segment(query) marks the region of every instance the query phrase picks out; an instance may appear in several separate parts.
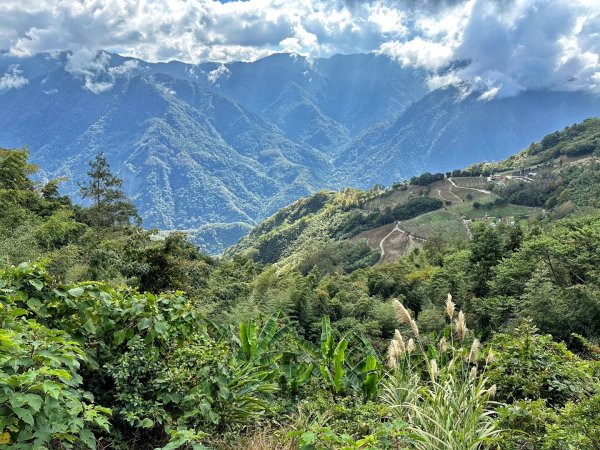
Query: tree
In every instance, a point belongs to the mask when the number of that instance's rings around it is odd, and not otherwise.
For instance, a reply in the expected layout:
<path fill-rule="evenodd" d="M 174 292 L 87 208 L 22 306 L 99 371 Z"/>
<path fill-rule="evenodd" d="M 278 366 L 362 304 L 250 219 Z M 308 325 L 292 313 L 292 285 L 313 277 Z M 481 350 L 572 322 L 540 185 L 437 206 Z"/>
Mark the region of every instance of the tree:
<path fill-rule="evenodd" d="M 89 221 L 95 228 L 128 225 L 132 218 L 138 225 L 141 220 L 134 205 L 125 195 L 122 190 L 122 180 L 115 176 L 111 173 L 109 164 L 102 152 L 96 155 L 95 160 L 89 163 L 90 169 L 87 173 L 90 181 L 80 184 L 80 193 L 83 198 L 91 200 L 92 206 L 86 210 L 86 214 Z"/>
<path fill-rule="evenodd" d="M 0 149 L 0 189 L 15 190 L 33 190 L 33 184 L 29 176 L 37 171 L 36 166 L 28 163 L 29 152 L 23 149 L 11 150 Z"/>
<path fill-rule="evenodd" d="M 473 286 L 476 297 L 484 297 L 489 291 L 487 284 L 492 276 L 492 269 L 496 266 L 503 255 L 503 251 L 502 242 L 498 232 L 495 228 L 483 223 L 479 223 L 474 227 L 473 236 L 469 246 L 471 253 L 470 261 L 472 268 Z"/>

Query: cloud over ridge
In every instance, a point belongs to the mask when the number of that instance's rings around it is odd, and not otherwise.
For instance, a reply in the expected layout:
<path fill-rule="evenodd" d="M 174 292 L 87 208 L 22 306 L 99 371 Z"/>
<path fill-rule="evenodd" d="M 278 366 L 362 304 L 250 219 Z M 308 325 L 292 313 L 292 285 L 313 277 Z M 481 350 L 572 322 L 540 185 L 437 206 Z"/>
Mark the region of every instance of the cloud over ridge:
<path fill-rule="evenodd" d="M 431 73 L 429 84 L 431 89 L 451 85 L 458 86 L 466 93 L 479 91 L 482 100 L 513 95 L 525 90 L 543 89 L 584 91 L 600 94 L 600 0 L 373 0 L 369 1 L 349 0 L 251 0 L 222 3 L 214 0 L 171 0 L 167 2 L 140 0 L 5 0 L 0 5 L 0 48 L 19 56 L 51 51 L 72 50 L 67 69 L 82 77 L 88 89 L 99 92 L 110 87 L 112 78 L 121 73 L 109 73 L 100 49 L 153 61 L 180 60 L 186 62 L 252 60 L 277 52 L 293 52 L 315 57 L 344 53 L 375 52 L 386 55 L 405 66 L 427 69 Z M 20 74 L 5 74 L 7 84 Z M 124 73 L 134 68 L 121 68 Z"/>

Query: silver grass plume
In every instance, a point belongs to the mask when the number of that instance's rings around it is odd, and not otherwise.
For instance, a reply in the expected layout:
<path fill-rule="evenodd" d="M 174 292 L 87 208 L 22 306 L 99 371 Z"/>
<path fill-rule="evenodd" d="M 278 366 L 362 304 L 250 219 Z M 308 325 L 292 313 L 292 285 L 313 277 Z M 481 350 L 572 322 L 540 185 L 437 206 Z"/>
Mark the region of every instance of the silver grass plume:
<path fill-rule="evenodd" d="M 398 342 L 394 339 L 392 339 L 389 344 L 388 351 L 388 366 L 392 369 L 394 370 L 398 368 L 397 359 L 400 354 L 401 353 L 399 349 Z"/>
<path fill-rule="evenodd" d="M 466 326 L 464 313 L 461 310 L 458 315 L 458 319 L 455 322 L 455 330 L 460 341 L 463 343 L 467 332 L 467 328 Z"/>
<path fill-rule="evenodd" d="M 455 304 L 452 300 L 452 296 L 449 292 L 448 294 L 446 304 L 446 313 L 450 319 L 451 320 L 452 320 L 454 315 L 455 309 Z"/>
<path fill-rule="evenodd" d="M 393 305 L 398 319 L 408 325 L 410 325 L 412 318 L 409 312 L 404 306 L 403 304 L 396 299 L 393 300 Z"/>
<path fill-rule="evenodd" d="M 399 330 L 396 329 L 394 335 L 394 340 L 397 342 L 400 352 L 403 353 L 405 352 L 406 348 L 403 338 Z"/>
<path fill-rule="evenodd" d="M 442 337 L 439 341 L 438 345 L 439 351 L 440 353 L 444 353 L 446 352 L 448 348 L 447 341 L 445 337 Z"/>
<path fill-rule="evenodd" d="M 485 363 L 486 361 L 486 365 L 489 365 L 492 361 L 493 363 L 494 358 L 494 354 L 491 347 L 490 347 L 487 355 L 486 358 Z"/>
<path fill-rule="evenodd" d="M 436 379 L 439 372 L 438 366 L 436 360 L 434 359 L 433 358 L 430 362 L 430 367 L 432 380 L 434 380 Z"/>
<path fill-rule="evenodd" d="M 417 324 L 415 320 L 411 320 L 410 322 L 410 326 L 413 333 L 417 339 L 418 340 L 420 339 L 419 330 Z"/>
<path fill-rule="evenodd" d="M 474 339 L 471 346 L 468 359 L 471 364 L 477 364 L 477 361 L 479 356 L 480 342 L 478 339 Z"/>

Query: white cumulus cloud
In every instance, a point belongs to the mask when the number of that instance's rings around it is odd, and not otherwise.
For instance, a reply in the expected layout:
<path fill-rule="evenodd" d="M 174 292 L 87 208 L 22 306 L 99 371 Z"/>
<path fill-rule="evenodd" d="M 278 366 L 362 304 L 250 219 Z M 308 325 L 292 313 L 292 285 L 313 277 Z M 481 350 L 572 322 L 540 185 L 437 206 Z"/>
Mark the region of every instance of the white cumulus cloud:
<path fill-rule="evenodd" d="M 219 79 L 228 77 L 230 73 L 230 70 L 223 64 L 222 63 L 219 67 L 209 72 L 207 76 L 208 80 L 212 83 L 216 83 Z"/>
<path fill-rule="evenodd" d="M 12 55 L 22 56 L 70 49 L 74 54 L 69 59 L 69 70 L 81 77 L 88 89 L 98 92 L 109 89 L 113 78 L 136 68 L 122 67 L 124 73 L 110 72 L 100 49 L 155 62 L 175 59 L 190 63 L 205 61 L 227 62 L 234 60 L 250 61 L 278 52 L 298 53 L 311 57 L 328 56 L 338 53 L 378 52 L 388 56 L 404 66 L 425 68 L 431 72 L 429 83 L 432 88 L 450 85 L 460 86 L 466 92 L 478 90 L 483 100 L 517 93 L 529 89 L 581 90 L 600 93 L 600 0 L 254 0 L 223 2 L 212 0 L 3 0 L 0 4 L 0 49 L 8 49 Z"/>
<path fill-rule="evenodd" d="M 22 75 L 24 73 L 20 70 L 18 65 L 13 65 L 9 67 L 7 72 L 0 77 L 0 91 L 5 91 L 13 89 L 17 89 L 25 86 L 29 82 L 27 78 Z"/>
<path fill-rule="evenodd" d="M 406 40 L 383 43 L 378 50 L 407 66 L 422 67 L 434 71 L 430 79 L 430 86 L 459 85 L 464 89 L 482 92 L 481 99 L 488 100 L 497 96 L 510 96 L 525 90 L 547 89 L 562 90 L 586 90 L 600 94 L 600 88 L 595 80 L 600 72 L 600 2 L 596 0 L 509 0 L 505 1 L 469 0 L 448 6 L 437 11 L 416 12 L 411 37 Z"/>

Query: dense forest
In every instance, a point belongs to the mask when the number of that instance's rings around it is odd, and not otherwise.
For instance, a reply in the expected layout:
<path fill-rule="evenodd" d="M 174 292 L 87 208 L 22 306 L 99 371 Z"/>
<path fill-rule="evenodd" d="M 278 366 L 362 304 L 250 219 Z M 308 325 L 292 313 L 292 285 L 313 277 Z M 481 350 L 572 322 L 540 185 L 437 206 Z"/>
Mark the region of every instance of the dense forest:
<path fill-rule="evenodd" d="M 60 178 L 39 184 L 26 150 L 0 150 L 0 444 L 6 448 L 221 449 L 600 449 L 600 212 L 597 200 L 600 142 L 600 120 L 590 120 L 547 137 L 505 162 L 473 166 L 449 176 L 485 176 L 493 206 L 481 202 L 475 188 L 456 206 L 435 197 L 432 183 L 442 183 L 449 174 L 428 174 L 389 188 L 317 193 L 273 215 L 222 257 L 205 256 L 182 234 L 141 229 L 137 213 L 101 153 L 91 163 L 81 190 L 83 206 L 60 194 Z M 545 215 L 504 223 L 473 220 L 469 236 L 433 235 L 392 262 L 380 262 L 378 252 L 356 236 L 375 227 L 461 208 L 465 211 L 519 204 L 544 209 Z M 524 171 L 537 174 L 496 181 L 493 173 Z M 404 199 L 391 207 L 383 201 L 392 196 Z"/>

